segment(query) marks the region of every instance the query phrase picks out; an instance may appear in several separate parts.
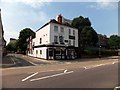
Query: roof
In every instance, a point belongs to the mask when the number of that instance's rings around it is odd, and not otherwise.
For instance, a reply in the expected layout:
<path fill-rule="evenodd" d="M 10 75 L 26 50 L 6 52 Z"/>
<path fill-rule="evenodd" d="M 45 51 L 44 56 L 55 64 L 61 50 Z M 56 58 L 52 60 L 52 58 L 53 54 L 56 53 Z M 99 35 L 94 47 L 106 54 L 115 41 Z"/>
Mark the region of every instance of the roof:
<path fill-rule="evenodd" d="M 36 32 L 43 28 L 44 27 L 51 23 L 53 23 L 66 26 L 68 27 L 75 28 L 70 25 L 66 23 L 67 24 L 62 24 L 55 20 L 56 19 L 51 19 L 51 20 L 38 29 Z M 75 29 L 77 29 L 76 27 Z"/>
<path fill-rule="evenodd" d="M 17 40 L 14 38 L 10 38 L 10 40 Z"/>

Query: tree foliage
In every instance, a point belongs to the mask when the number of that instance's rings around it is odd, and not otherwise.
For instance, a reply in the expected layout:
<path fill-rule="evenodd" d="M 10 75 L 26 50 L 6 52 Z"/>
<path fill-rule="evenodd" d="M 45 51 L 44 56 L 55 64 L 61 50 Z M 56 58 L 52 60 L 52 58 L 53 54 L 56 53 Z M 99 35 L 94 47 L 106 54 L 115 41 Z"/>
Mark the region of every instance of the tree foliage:
<path fill-rule="evenodd" d="M 120 36 L 116 35 L 111 35 L 108 41 L 109 47 L 112 49 L 116 49 L 120 48 Z"/>
<path fill-rule="evenodd" d="M 91 27 L 91 23 L 89 19 L 90 18 L 85 18 L 81 16 L 78 17 L 73 19 L 72 24 L 72 26 L 78 29 L 78 42 L 79 40 L 78 44 L 79 42 L 79 47 L 83 48 L 83 49 L 87 46 L 95 46 L 98 41 L 98 37 L 96 31 Z"/>
<path fill-rule="evenodd" d="M 21 30 L 19 36 L 19 40 L 18 38 L 17 44 L 19 51 L 25 54 L 27 47 L 27 41 L 26 41 L 31 35 L 34 39 L 35 36 L 35 33 L 29 28 L 24 28 L 26 29 Z"/>
<path fill-rule="evenodd" d="M 8 43 L 6 47 L 6 50 L 9 52 L 16 52 L 17 50 L 17 48 L 16 43 Z"/>

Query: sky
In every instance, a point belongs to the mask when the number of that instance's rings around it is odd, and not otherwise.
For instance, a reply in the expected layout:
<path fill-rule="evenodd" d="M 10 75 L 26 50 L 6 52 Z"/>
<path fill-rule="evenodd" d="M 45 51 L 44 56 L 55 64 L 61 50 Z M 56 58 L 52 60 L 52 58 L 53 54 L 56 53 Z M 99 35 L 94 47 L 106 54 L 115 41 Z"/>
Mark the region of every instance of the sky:
<path fill-rule="evenodd" d="M 4 31 L 4 35 L 5 39 L 7 42 L 8 43 L 10 38 L 16 38 L 16 40 L 19 36 L 19 32 L 25 28 L 31 28 L 34 32 L 51 19 L 55 19 L 58 14 L 62 14 L 62 16 L 68 19 L 72 19 L 71 20 L 76 17 L 82 16 L 86 18 L 87 17 L 89 18 L 92 24 L 92 26 L 95 30 L 97 33 L 109 36 L 114 34 L 118 34 L 118 5 L 117 0 L 116 1 L 114 0 L 114 2 L 109 0 L 98 0 L 94 1 L 88 0 L 84 0 L 84 2 L 81 0 L 70 0 L 66 1 L 58 0 L 57 2 L 53 0 L 45 0 L 45 2 L 42 0 L 0 0 L 0 5 L 2 16 L 2 20 Z"/>

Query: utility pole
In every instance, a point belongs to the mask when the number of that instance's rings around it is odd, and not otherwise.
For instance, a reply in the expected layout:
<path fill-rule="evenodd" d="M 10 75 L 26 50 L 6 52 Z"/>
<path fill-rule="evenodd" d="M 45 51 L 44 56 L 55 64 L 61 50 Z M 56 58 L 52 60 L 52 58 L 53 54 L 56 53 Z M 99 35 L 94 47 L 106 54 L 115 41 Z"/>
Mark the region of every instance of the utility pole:
<path fill-rule="evenodd" d="M 99 60 L 101 57 L 101 45 L 100 34 L 98 38 L 99 40 Z"/>

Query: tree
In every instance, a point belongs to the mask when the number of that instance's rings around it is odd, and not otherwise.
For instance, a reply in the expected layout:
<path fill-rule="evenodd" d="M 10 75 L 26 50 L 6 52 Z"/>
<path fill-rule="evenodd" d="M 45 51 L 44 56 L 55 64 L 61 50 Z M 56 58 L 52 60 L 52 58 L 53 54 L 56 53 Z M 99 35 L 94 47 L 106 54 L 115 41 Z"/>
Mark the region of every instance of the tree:
<path fill-rule="evenodd" d="M 22 30 L 21 29 L 19 36 L 19 40 L 18 38 L 17 44 L 19 51 L 23 53 L 24 55 L 26 53 L 27 47 L 27 41 L 26 41 L 31 35 L 34 39 L 35 35 L 35 34 L 30 28 L 26 28 Z"/>
<path fill-rule="evenodd" d="M 108 41 L 109 47 L 112 49 L 116 49 L 120 48 L 120 36 L 116 35 L 111 35 Z"/>
<path fill-rule="evenodd" d="M 79 51 L 80 53 L 82 48 L 84 50 L 85 47 L 88 46 L 95 46 L 98 41 L 98 37 L 96 31 L 91 27 L 91 23 L 89 19 L 90 18 L 85 18 L 81 16 L 78 17 L 73 19 L 72 24 L 73 27 L 78 29 L 78 47 L 79 49 L 78 54 L 80 54 Z"/>
<path fill-rule="evenodd" d="M 17 50 L 16 43 L 8 43 L 7 47 L 6 45 L 6 50 L 9 52 L 16 52 Z"/>

